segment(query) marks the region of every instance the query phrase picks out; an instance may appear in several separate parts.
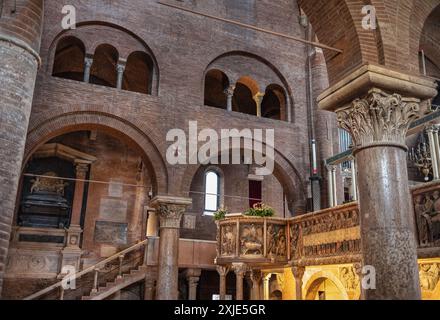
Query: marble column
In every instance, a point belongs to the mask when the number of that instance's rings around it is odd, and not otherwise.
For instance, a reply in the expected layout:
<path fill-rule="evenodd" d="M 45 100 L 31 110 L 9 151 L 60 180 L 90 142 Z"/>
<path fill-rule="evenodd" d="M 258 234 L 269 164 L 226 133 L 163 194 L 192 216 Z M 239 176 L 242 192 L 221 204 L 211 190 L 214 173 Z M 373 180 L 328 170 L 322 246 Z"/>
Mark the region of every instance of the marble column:
<path fill-rule="evenodd" d="M 257 117 L 261 117 L 262 116 L 262 112 L 261 107 L 262 109 L 262 104 L 263 98 L 265 94 L 260 92 L 256 93 L 253 98 L 256 103 L 256 109 L 257 107 L 256 113 Z"/>
<path fill-rule="evenodd" d="M 292 267 L 292 272 L 295 280 L 295 284 L 296 300 L 303 300 L 302 290 L 303 284 L 303 278 L 305 271 L 305 267 L 294 266 L 296 267 Z"/>
<path fill-rule="evenodd" d="M 90 81 L 91 69 L 93 62 L 93 56 L 86 56 L 85 60 L 84 61 L 84 76 L 83 80 L 85 83 L 89 83 Z"/>
<path fill-rule="evenodd" d="M 219 296 L 220 300 L 225 300 L 226 298 L 226 279 L 227 275 L 229 272 L 229 267 L 225 266 L 217 266 L 216 269 L 218 273 L 220 278 L 219 281 Z"/>
<path fill-rule="evenodd" d="M 123 77 L 126 66 L 125 62 L 119 62 L 117 65 L 117 85 L 117 89 L 122 89 L 123 79 Z"/>
<path fill-rule="evenodd" d="M 247 273 L 247 268 L 246 264 L 242 263 L 232 263 L 232 268 L 236 276 L 236 300 L 240 301 L 243 300 L 243 282 L 246 271 Z"/>
<path fill-rule="evenodd" d="M 151 205 L 156 208 L 156 212 L 159 216 L 160 226 L 160 233 L 157 282 L 156 300 L 178 300 L 178 266 L 179 244 L 180 229 L 181 219 L 186 209 L 191 203 L 192 200 L 188 198 L 182 198 L 163 196 L 157 196 L 152 200 Z"/>
<path fill-rule="evenodd" d="M 232 111 L 232 107 L 233 97 L 235 89 L 235 85 L 231 85 L 223 92 L 225 92 L 227 100 L 227 111 Z"/>
<path fill-rule="evenodd" d="M 197 269 L 191 268 L 186 270 L 186 274 L 185 275 L 188 282 L 188 300 L 197 300 L 197 289 L 201 273 L 201 269 Z"/>
<path fill-rule="evenodd" d="M 264 300 L 270 300 L 270 280 L 272 276 L 271 272 L 263 277 L 263 286 Z"/>
<path fill-rule="evenodd" d="M 421 102 L 429 99 L 437 94 L 433 80 L 405 74 L 376 65 L 365 65 L 356 70 L 319 96 L 319 107 L 323 109 L 336 112 L 339 126 L 349 132 L 353 140 L 358 179 L 362 257 L 362 266 L 374 268 L 376 279 L 376 288 L 365 290 L 365 299 L 370 300 L 388 300 L 421 299 L 418 271 L 414 215 L 411 195 L 409 189 L 407 166 L 407 149 L 405 142 L 408 129 L 412 121 L 423 114 L 424 110 L 420 110 Z"/>
<path fill-rule="evenodd" d="M 428 136 L 430 152 L 432 164 L 433 179 L 436 180 L 440 179 L 439 172 L 439 163 L 440 159 L 438 157 L 438 151 L 439 147 L 438 142 L 438 130 L 435 126 L 431 126 L 426 129 Z M 436 138 L 437 135 L 437 140 Z"/>
<path fill-rule="evenodd" d="M 333 171 L 332 166 L 327 166 L 327 171 L 328 179 L 327 177 L 328 189 L 328 204 L 330 208 L 335 206 L 334 192 L 333 189 L 334 185 L 333 180 Z"/>
<path fill-rule="evenodd" d="M 350 158 L 352 177 L 351 185 L 352 191 L 351 189 L 352 197 L 352 201 L 357 201 L 358 199 L 357 192 L 358 194 L 357 187 L 357 181 L 356 166 L 356 162 L 354 158 L 352 158 L 351 160 Z"/>
<path fill-rule="evenodd" d="M 252 300 L 261 300 L 260 293 L 260 286 L 262 279 L 262 274 L 260 270 L 252 270 L 251 274 L 252 286 Z"/>

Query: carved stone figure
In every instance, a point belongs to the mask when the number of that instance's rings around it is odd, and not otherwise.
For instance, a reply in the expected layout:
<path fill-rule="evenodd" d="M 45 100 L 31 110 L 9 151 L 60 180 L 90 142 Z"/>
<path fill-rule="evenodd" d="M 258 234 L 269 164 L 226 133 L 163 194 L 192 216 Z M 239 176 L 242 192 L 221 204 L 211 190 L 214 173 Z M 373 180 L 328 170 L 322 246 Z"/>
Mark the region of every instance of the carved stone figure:
<path fill-rule="evenodd" d="M 419 195 L 414 198 L 414 206 L 416 217 L 417 226 L 419 242 L 421 246 L 427 246 L 434 245 L 440 242 L 440 191 L 436 190 L 434 191 Z"/>
<path fill-rule="evenodd" d="M 359 277 L 356 272 L 354 268 L 355 267 L 344 267 L 340 269 L 340 274 L 341 280 L 344 285 L 345 289 L 348 291 L 356 291 L 359 285 Z"/>
<path fill-rule="evenodd" d="M 240 239 L 241 247 L 241 253 L 244 255 L 263 255 L 263 226 L 257 225 L 251 224 L 253 225 L 246 225 L 242 227 Z"/>
<path fill-rule="evenodd" d="M 232 225 L 227 225 L 222 228 L 221 247 L 222 256 L 223 255 L 231 255 L 235 254 L 236 235 L 235 234 L 234 229 Z"/>
<path fill-rule="evenodd" d="M 37 177 L 31 181 L 32 185 L 31 185 L 30 193 L 54 193 L 64 197 L 64 188 L 69 184 L 60 179 L 50 178 L 49 177 L 55 177 L 58 175 L 54 172 L 49 172 L 42 174 L 48 177 Z"/>
<path fill-rule="evenodd" d="M 419 273 L 420 279 L 420 283 L 421 287 L 423 290 L 432 291 L 435 289 L 440 279 L 440 271 L 439 264 L 435 263 L 431 263 L 433 264 L 420 264 L 420 269 Z"/>

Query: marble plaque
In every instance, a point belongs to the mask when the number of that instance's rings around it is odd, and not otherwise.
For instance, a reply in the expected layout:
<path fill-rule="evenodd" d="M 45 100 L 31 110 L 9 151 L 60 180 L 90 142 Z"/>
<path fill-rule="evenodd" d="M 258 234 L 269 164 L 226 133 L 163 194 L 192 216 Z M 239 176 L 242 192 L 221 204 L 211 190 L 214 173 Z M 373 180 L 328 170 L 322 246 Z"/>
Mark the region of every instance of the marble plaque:
<path fill-rule="evenodd" d="M 186 229 L 195 229 L 196 225 L 196 216 L 192 215 L 184 215 L 183 220 L 183 228 Z"/>
<path fill-rule="evenodd" d="M 95 242 L 100 243 L 104 243 L 116 245 L 120 245 L 127 244 L 127 240 L 128 224 L 124 223 L 118 223 L 106 221 L 96 221 L 94 235 Z"/>
<path fill-rule="evenodd" d="M 123 194 L 123 185 L 122 185 L 120 180 L 115 180 L 111 179 L 110 182 L 110 184 L 108 186 L 108 196 L 111 197 L 117 198 L 121 198 Z"/>
<path fill-rule="evenodd" d="M 128 205 L 126 200 L 111 199 L 107 198 L 102 198 L 100 204 L 100 218 L 102 219 L 116 221 L 126 221 L 127 211 L 127 207 Z"/>

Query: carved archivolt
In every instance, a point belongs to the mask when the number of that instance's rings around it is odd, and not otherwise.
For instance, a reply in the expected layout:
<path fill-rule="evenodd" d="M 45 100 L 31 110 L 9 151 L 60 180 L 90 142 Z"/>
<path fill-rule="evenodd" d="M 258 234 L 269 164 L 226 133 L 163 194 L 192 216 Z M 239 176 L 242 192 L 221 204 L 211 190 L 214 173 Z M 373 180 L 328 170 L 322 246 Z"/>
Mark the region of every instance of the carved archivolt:
<path fill-rule="evenodd" d="M 365 146 L 373 143 L 382 142 L 390 142 L 405 145 L 405 139 L 407 131 L 411 122 L 419 116 L 420 103 L 417 99 L 404 98 L 400 95 L 396 94 L 390 94 L 378 89 L 371 89 L 365 97 L 354 100 L 350 106 L 344 109 L 337 111 L 337 116 L 340 127 L 348 131 L 351 135 L 356 146 Z"/>

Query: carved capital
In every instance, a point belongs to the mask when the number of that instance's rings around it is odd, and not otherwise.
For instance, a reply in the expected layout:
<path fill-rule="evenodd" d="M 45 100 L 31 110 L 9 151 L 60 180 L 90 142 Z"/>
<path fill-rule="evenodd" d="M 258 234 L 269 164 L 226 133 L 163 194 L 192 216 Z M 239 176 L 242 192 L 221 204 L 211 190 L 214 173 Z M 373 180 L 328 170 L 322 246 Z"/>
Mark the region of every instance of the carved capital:
<path fill-rule="evenodd" d="M 248 270 L 248 268 L 246 264 L 244 263 L 233 263 L 232 265 L 232 269 L 238 278 L 239 277 L 244 277 L 245 274 Z"/>
<path fill-rule="evenodd" d="M 295 279 L 300 279 L 300 281 L 303 277 L 305 272 L 305 267 L 297 266 L 295 266 L 291 268 L 293 275 Z"/>
<path fill-rule="evenodd" d="M 156 208 L 156 212 L 159 216 L 160 222 L 160 228 L 173 228 L 177 229 L 180 228 L 181 219 L 186 209 L 191 203 L 191 199 L 182 198 L 166 197 L 157 197 L 152 200 L 151 205 Z"/>
<path fill-rule="evenodd" d="M 91 68 L 91 67 L 93 63 L 93 57 L 86 57 L 84 61 L 85 67 L 87 68 Z"/>
<path fill-rule="evenodd" d="M 230 270 L 230 268 L 226 266 L 217 266 L 216 269 L 218 273 L 221 277 L 226 277 Z"/>
<path fill-rule="evenodd" d="M 261 271 L 259 270 L 252 270 L 251 273 L 251 278 L 252 282 L 257 283 L 255 284 L 259 284 L 261 282 L 262 278 L 262 276 L 263 276 Z"/>
<path fill-rule="evenodd" d="M 224 90 L 224 94 L 225 93 L 227 97 L 232 97 L 234 94 L 235 89 L 235 85 L 230 85 Z"/>
<path fill-rule="evenodd" d="M 356 147 L 364 147 L 370 145 L 385 143 L 386 144 L 396 144 L 405 146 L 405 137 L 411 122 L 419 117 L 420 100 L 412 98 L 405 98 L 398 94 L 389 94 L 379 89 L 371 89 L 364 97 L 356 99 L 347 107 L 336 111 L 339 124 L 340 127 L 348 131 L 351 135 Z"/>
<path fill-rule="evenodd" d="M 117 64 L 116 70 L 117 68 L 117 73 L 122 74 L 125 70 L 126 67 L 125 64 Z"/>
<path fill-rule="evenodd" d="M 81 163 L 77 162 L 75 166 L 76 176 L 77 179 L 85 179 L 86 177 L 86 175 L 89 169 L 89 165 L 85 163 Z"/>

